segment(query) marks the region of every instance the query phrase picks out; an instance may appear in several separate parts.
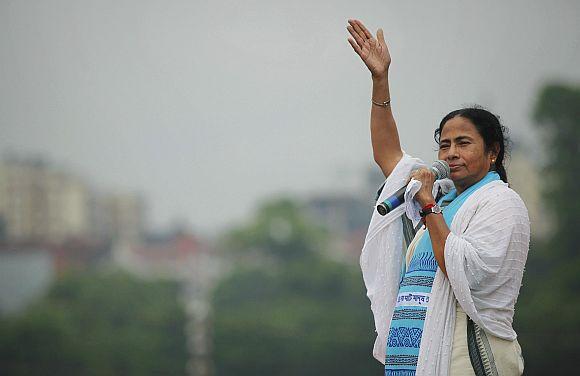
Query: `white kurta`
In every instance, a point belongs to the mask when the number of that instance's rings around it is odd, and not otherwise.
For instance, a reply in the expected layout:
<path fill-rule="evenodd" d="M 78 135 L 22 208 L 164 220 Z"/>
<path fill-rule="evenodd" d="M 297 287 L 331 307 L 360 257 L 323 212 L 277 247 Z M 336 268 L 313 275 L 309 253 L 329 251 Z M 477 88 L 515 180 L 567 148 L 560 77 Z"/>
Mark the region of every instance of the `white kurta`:
<path fill-rule="evenodd" d="M 515 304 L 519 293 L 529 246 L 530 224 L 526 207 L 518 194 L 501 181 L 494 181 L 483 186 L 469 197 L 457 212 L 451 224 L 444 251 L 445 262 L 448 278 L 438 268 L 434 280 L 420 347 L 417 369 L 417 375 L 448 375 L 457 301 L 472 320 L 488 332 L 503 339 L 512 340 L 517 337 L 512 325 Z M 374 357 L 384 364 L 388 333 L 401 278 L 401 266 L 404 255 L 401 217 L 405 210 L 405 203 L 385 216 L 378 214 L 374 209 L 360 259 L 363 277 L 374 318 L 377 335 L 373 350 Z M 426 164 L 405 153 L 386 181 L 377 203 L 382 202 L 408 181 L 411 171 Z"/>

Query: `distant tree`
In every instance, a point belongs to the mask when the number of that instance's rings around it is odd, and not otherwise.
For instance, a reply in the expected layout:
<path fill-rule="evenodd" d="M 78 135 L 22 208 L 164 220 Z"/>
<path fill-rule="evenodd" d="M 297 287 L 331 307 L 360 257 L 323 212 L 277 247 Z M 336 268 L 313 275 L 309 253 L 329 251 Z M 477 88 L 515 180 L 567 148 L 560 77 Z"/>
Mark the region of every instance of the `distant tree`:
<path fill-rule="evenodd" d="M 235 257 L 242 257 L 248 254 L 262 258 L 276 259 L 280 261 L 289 260 L 299 260 L 314 255 L 322 248 L 326 246 L 328 234 L 324 228 L 308 221 L 300 204 L 290 199 L 285 198 L 266 202 L 257 211 L 256 218 L 249 223 L 234 229 L 227 234 L 224 247 Z"/>
<path fill-rule="evenodd" d="M 543 144 L 547 149 L 547 164 L 544 172 L 548 183 L 544 198 L 550 204 L 545 207 L 555 213 L 556 225 L 552 240 L 557 242 L 557 252 L 562 256 L 579 257 L 578 250 L 579 249 L 575 234 L 577 230 L 578 218 L 577 214 L 580 210 L 580 186 L 577 179 L 580 168 L 580 88 L 561 85 L 548 85 L 541 91 L 534 112 L 534 117 L 538 125 L 547 139 Z"/>
<path fill-rule="evenodd" d="M 7 234 L 7 225 L 6 220 L 1 214 L 0 216 L 0 241 L 6 241 L 8 237 Z"/>
<path fill-rule="evenodd" d="M 327 375 L 380 374 L 382 366 L 370 356 L 375 334 L 369 302 L 366 297 L 361 275 L 357 265 L 347 265 L 328 260 L 321 256 L 321 247 L 327 247 L 329 234 L 306 219 L 299 205 L 288 200 L 271 201 L 262 207 L 255 221 L 232 232 L 227 242 L 234 252 L 245 253 L 255 250 L 271 262 L 237 269 L 220 283 L 213 294 L 214 318 L 214 357 L 217 375 Z"/>
<path fill-rule="evenodd" d="M 534 239 L 530 252 L 515 321 L 526 362 L 526 375 L 553 375 L 576 374 L 575 360 L 580 350 L 580 299 L 580 248 L 577 241 L 578 221 L 577 216 L 580 209 L 580 186 L 576 180 L 580 167 L 580 88 L 561 85 L 548 85 L 541 90 L 534 111 L 534 118 L 544 137 L 542 144 L 545 146 L 547 158 L 543 173 L 546 188 L 544 192 L 544 209 L 556 220 L 552 234 L 543 242 Z"/>
<path fill-rule="evenodd" d="M 80 374 L 82 354 L 76 344 L 77 340 L 67 316 L 60 308 L 47 305 L 42 305 L 28 312 L 23 316 L 16 319 L 0 321 L 0 374 L 6 375 Z"/>
<path fill-rule="evenodd" d="M 155 375 L 164 374 L 177 375 L 184 374 L 187 360 L 185 332 L 185 316 L 183 308 L 178 301 L 178 287 L 175 283 L 142 281 L 123 273 L 116 273 L 81 275 L 77 274 L 67 276 L 56 283 L 46 300 L 31 308 L 22 316 L 0 322 L 0 374 L 13 375 L 50 375 L 63 374 L 86 375 Z"/>

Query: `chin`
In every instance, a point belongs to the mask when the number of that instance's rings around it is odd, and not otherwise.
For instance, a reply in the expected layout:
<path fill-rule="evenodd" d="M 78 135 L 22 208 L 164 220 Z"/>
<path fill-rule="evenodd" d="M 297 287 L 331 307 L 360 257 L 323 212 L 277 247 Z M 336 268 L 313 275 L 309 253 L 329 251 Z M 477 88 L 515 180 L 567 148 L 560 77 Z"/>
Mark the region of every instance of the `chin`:
<path fill-rule="evenodd" d="M 449 177 L 453 182 L 455 182 L 463 179 L 464 178 L 463 174 L 460 173 L 462 172 L 450 172 Z"/>

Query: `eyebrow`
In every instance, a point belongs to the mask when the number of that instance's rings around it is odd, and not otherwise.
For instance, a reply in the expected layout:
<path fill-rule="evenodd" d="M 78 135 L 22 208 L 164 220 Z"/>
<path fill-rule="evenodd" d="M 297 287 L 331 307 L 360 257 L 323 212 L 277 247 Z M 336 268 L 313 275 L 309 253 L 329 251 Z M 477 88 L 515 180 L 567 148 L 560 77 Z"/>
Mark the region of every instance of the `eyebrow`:
<path fill-rule="evenodd" d="M 464 140 L 474 141 L 472 140 L 474 139 L 468 136 L 459 136 L 455 138 L 454 141 L 457 142 Z M 446 142 L 450 142 L 450 140 L 448 139 L 443 139 L 439 141 L 441 142 L 440 143 Z"/>

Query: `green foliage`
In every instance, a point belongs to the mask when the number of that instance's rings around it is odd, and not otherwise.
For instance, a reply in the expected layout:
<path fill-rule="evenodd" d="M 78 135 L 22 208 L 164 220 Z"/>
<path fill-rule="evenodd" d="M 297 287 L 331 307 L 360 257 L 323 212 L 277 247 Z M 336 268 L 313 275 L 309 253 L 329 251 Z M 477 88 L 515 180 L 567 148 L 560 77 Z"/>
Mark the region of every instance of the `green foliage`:
<path fill-rule="evenodd" d="M 74 333 L 68 321 L 67 315 L 61 310 L 51 306 L 45 305 L 29 312 L 24 316 L 15 320 L 0 322 L 0 373 L 10 375 L 43 375 L 50 371 L 50 374 L 59 374 L 76 373 L 80 368 L 78 362 L 81 356 L 80 350 L 76 347 Z"/>
<path fill-rule="evenodd" d="M 57 281 L 46 300 L 28 310 L 24 315 L 0 323 L 0 373 L 14 375 L 71 374 L 80 375 L 131 375 L 184 374 L 187 357 L 184 333 L 185 317 L 183 309 L 178 303 L 178 287 L 175 283 L 141 281 L 120 272 L 104 274 L 69 275 Z"/>
<path fill-rule="evenodd" d="M 218 285 L 213 295 L 214 313 L 214 353 L 217 375 L 325 375 L 380 374 L 383 366 L 370 356 L 375 335 L 372 316 L 358 266 L 341 264 L 322 258 L 322 249 L 328 242 L 328 234 L 308 221 L 298 205 L 286 200 L 269 203 L 262 207 L 255 222 L 234 231 L 228 242 L 231 252 L 245 253 L 253 249 L 261 249 L 261 255 L 274 261 L 264 266 L 251 266 L 237 269 Z M 291 231 L 282 231 L 288 236 L 271 236 L 277 221 L 290 224 Z"/>
<path fill-rule="evenodd" d="M 307 263 L 293 262 L 277 272 L 258 269 L 239 271 L 226 280 L 216 289 L 214 297 L 215 318 L 214 343 L 217 375 L 254 375 L 258 374 L 279 375 L 343 375 L 380 373 L 382 367 L 370 355 L 374 335 L 372 318 L 359 271 L 354 268 L 321 259 Z"/>
<path fill-rule="evenodd" d="M 544 193 L 545 208 L 553 213 L 556 220 L 554 231 L 548 239 L 542 242 L 532 241 L 521 295 L 519 299 L 515 323 L 526 362 L 526 375 L 561 374 L 575 374 L 576 366 L 574 361 L 580 349 L 578 338 L 580 334 L 580 278 L 580 260 L 579 247 L 576 234 L 578 221 L 577 214 L 580 210 L 580 186 L 575 180 L 580 167 L 580 159 L 578 155 L 580 148 L 580 88 L 560 85 L 550 85 L 541 90 L 534 112 L 534 117 L 545 134 L 548 158 L 544 175 L 549 183 Z"/>
<path fill-rule="evenodd" d="M 327 232 L 321 227 L 308 221 L 304 216 L 301 206 L 289 199 L 281 199 L 266 203 L 260 208 L 254 221 L 249 224 L 233 230 L 227 236 L 225 248 L 237 256 L 242 256 L 256 251 L 260 257 L 272 257 L 277 259 L 286 260 L 300 259 L 308 256 L 326 246 Z"/>
<path fill-rule="evenodd" d="M 563 252 L 560 256 L 576 256 L 578 248 L 573 235 L 578 223 L 577 214 L 580 210 L 580 186 L 577 181 L 577 175 L 580 169 L 580 88 L 557 85 L 549 85 L 542 90 L 535 108 L 534 116 L 539 126 L 543 128 L 547 137 L 548 159 L 545 170 L 546 180 L 550 182 L 545 193 L 545 199 L 555 214 L 556 226 L 554 237 L 557 252 Z"/>

